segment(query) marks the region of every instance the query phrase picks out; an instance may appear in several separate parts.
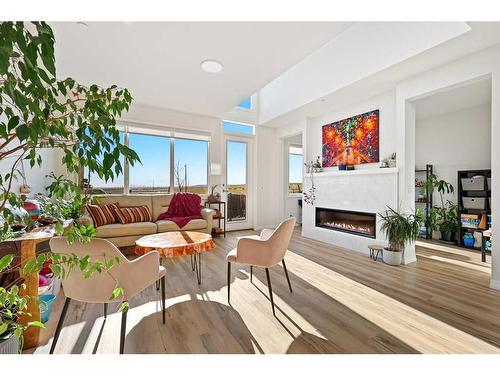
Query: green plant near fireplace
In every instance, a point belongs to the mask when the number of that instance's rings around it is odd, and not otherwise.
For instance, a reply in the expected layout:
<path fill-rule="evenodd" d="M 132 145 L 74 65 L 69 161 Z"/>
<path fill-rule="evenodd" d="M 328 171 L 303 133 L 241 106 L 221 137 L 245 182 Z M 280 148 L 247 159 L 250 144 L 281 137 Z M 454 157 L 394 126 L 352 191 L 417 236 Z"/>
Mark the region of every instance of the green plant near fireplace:
<path fill-rule="evenodd" d="M 128 90 L 114 86 L 104 88 L 94 84 L 87 86 L 79 84 L 72 78 L 57 79 L 54 49 L 55 39 L 52 29 L 46 22 L 0 22 L 0 162 L 5 163 L 8 157 L 11 164 L 8 173 L 0 175 L 0 242 L 14 235 L 11 229 L 16 219 L 15 211 L 22 203 L 19 195 L 12 189 L 14 179 L 24 178 L 21 167 L 24 160 L 32 167 L 41 165 L 43 161 L 38 149 L 61 149 L 63 155 L 61 161 L 68 175 L 77 174 L 83 167 L 96 174 L 105 181 L 112 180 L 124 171 L 120 159 L 125 157 L 132 166 L 139 159 L 136 153 L 120 142 L 120 134 L 115 122 L 132 103 L 132 97 Z M 43 326 L 40 322 L 32 321 L 25 325 L 19 323 L 19 317 L 26 313 L 27 299 L 19 294 L 23 286 L 23 275 L 38 271 L 48 260 L 52 261 L 50 267 L 54 275 L 63 277 L 77 267 L 89 277 L 96 273 L 107 272 L 117 260 L 111 259 L 101 262 L 86 257 L 64 256 L 51 253 L 39 255 L 25 264 L 13 265 L 13 258 L 10 254 L 0 258 L 0 273 L 19 271 L 20 277 L 8 285 L 0 288 L 0 340 L 15 336 L 21 338 L 23 330 L 30 325 Z M 62 219 L 76 218 L 83 208 L 79 186 L 70 180 L 53 175 L 54 182 L 49 188 L 53 213 L 58 222 L 56 234 L 63 234 Z M 75 221 L 64 234 L 68 235 L 69 241 L 87 241 L 95 234 L 94 230 Z M 117 286 L 110 298 L 117 298 L 124 292 Z M 121 308 L 126 309 L 127 305 L 122 303 Z"/>

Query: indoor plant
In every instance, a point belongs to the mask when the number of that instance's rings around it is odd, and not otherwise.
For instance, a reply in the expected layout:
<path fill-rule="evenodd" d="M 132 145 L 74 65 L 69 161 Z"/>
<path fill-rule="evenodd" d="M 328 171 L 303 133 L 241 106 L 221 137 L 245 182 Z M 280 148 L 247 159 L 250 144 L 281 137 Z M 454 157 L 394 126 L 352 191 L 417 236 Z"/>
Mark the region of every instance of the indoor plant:
<path fill-rule="evenodd" d="M 415 241 L 418 235 L 420 227 L 423 221 L 422 215 L 418 209 L 415 213 L 407 214 L 403 214 L 396 211 L 389 206 L 387 210 L 379 214 L 382 224 L 381 229 L 386 235 L 389 243 L 388 247 L 383 250 L 383 259 L 385 263 L 392 265 L 400 265 L 405 246 Z"/>
<path fill-rule="evenodd" d="M 129 108 L 132 98 L 128 90 L 114 86 L 103 88 L 96 85 L 85 86 L 78 84 L 73 78 L 57 79 L 54 48 L 55 39 L 51 27 L 43 21 L 29 24 L 22 22 L 0 22 L 0 162 L 7 158 L 11 160 L 9 173 L 0 174 L 0 241 L 13 236 L 12 225 L 16 219 L 15 214 L 22 205 L 19 194 L 13 191 L 13 180 L 24 176 L 22 165 L 25 159 L 32 167 L 42 164 L 42 158 L 38 150 L 42 148 L 61 149 L 63 156 L 61 162 L 68 176 L 75 176 L 84 167 L 106 181 L 112 180 L 124 170 L 120 159 L 125 158 L 133 165 L 138 159 L 137 154 L 120 142 L 120 133 L 116 125 L 116 119 Z M 0 273 L 19 272 L 19 277 L 6 285 L 0 286 L 0 336 L 5 341 L 16 337 L 22 339 L 22 330 L 31 325 L 43 326 L 40 322 L 30 321 L 29 316 L 26 323 L 21 323 L 18 318 L 26 315 L 27 297 L 22 296 L 20 292 L 23 288 L 23 275 L 36 272 L 48 261 L 52 262 L 50 268 L 55 276 L 63 277 L 77 266 L 89 277 L 96 272 L 106 272 L 116 260 L 110 259 L 103 263 L 86 257 L 81 258 L 44 253 L 24 264 L 13 264 L 14 257 L 8 254 L 0 259 Z M 56 179 L 49 187 L 49 199 L 45 204 L 57 221 L 56 233 L 66 235 L 69 241 L 88 241 L 95 233 L 93 228 L 75 223 L 63 230 L 62 219 L 76 219 L 83 207 L 82 195 L 77 184 L 69 178 L 52 176 Z M 122 292 L 118 285 L 110 298 L 117 298 Z M 120 308 L 126 309 L 128 305 L 122 304 Z"/>

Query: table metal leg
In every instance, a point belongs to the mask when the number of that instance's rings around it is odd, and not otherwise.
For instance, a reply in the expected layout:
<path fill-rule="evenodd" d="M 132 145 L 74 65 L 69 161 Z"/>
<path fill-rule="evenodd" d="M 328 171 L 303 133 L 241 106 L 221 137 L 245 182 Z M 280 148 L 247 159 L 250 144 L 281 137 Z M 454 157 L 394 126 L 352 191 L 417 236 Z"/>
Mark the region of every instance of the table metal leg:
<path fill-rule="evenodd" d="M 196 273 L 197 279 L 199 286 L 201 283 L 201 279 L 202 275 L 201 270 L 201 253 L 197 253 L 195 254 L 194 255 L 194 262 L 193 271 L 197 272 Z"/>

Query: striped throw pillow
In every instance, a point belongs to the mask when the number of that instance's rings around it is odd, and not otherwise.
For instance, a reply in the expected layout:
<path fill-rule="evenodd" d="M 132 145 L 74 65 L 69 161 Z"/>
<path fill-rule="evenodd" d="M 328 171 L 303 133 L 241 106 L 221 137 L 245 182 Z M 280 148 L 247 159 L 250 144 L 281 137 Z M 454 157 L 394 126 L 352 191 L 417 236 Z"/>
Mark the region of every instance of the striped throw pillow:
<path fill-rule="evenodd" d="M 133 223 L 138 222 L 152 222 L 152 217 L 149 209 L 147 206 L 143 206 L 123 208 L 116 206 L 114 208 L 114 213 L 116 217 L 121 224 Z"/>
<path fill-rule="evenodd" d="M 89 213 L 94 223 L 94 227 L 99 227 L 104 225 L 116 223 L 117 221 L 116 216 L 115 218 L 114 209 L 119 206 L 116 202 L 112 204 L 98 205 L 94 205 L 90 204 L 86 205 L 87 212 Z"/>

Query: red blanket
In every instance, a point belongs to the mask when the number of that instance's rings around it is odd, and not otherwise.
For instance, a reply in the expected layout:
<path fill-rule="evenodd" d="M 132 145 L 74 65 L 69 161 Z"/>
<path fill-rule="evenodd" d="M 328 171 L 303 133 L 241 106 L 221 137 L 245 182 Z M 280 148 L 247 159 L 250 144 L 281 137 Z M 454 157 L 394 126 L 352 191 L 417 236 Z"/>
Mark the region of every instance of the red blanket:
<path fill-rule="evenodd" d="M 201 203 L 201 198 L 198 194 L 190 193 L 175 193 L 172 199 L 167 211 L 159 216 L 157 220 L 169 220 L 175 222 L 181 229 L 190 221 L 194 219 L 202 219 L 201 212 L 202 208 Z"/>

